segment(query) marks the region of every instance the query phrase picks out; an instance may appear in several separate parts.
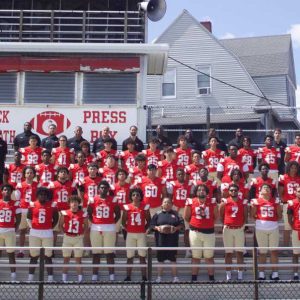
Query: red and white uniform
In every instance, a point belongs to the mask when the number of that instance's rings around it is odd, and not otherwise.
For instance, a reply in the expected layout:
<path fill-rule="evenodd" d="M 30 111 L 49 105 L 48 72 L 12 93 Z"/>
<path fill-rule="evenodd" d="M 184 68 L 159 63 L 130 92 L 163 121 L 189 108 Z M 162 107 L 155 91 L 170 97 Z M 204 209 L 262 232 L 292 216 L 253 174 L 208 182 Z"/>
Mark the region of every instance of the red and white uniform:
<path fill-rule="evenodd" d="M 278 160 L 281 157 L 280 150 L 274 147 L 269 148 L 265 147 L 261 147 L 263 148 L 258 148 L 258 152 L 257 157 L 258 159 L 262 160 L 263 163 L 265 163 L 269 164 L 270 170 L 274 170 L 278 171 Z"/>
<path fill-rule="evenodd" d="M 83 204 L 83 208 L 86 208 L 88 204 L 88 201 L 97 195 L 97 188 L 102 179 L 99 177 L 92 178 L 88 176 L 82 180 L 78 182 L 78 185 L 83 187 L 84 189 L 84 195 Z"/>
<path fill-rule="evenodd" d="M 191 213 L 190 226 L 194 227 L 198 229 L 209 229 L 214 228 L 215 221 L 214 216 L 214 210 L 216 206 L 216 204 L 214 200 L 208 201 L 210 199 L 208 199 L 202 204 L 197 197 L 193 198 L 188 198 L 185 205 L 190 207 L 191 209 Z"/>
<path fill-rule="evenodd" d="M 262 198 L 258 198 L 256 199 L 252 199 L 251 201 L 252 205 L 257 207 L 257 209 L 256 220 L 277 222 L 278 220 L 277 209 L 280 204 L 278 199 L 274 200 L 275 199 L 266 200 Z"/>
<path fill-rule="evenodd" d="M 76 211 L 78 212 L 73 212 L 69 209 L 70 210 L 65 210 L 61 211 L 61 213 L 64 217 L 64 225 L 63 223 L 64 232 L 68 235 L 72 236 L 83 235 L 84 231 L 84 224 L 87 217 L 87 213 L 81 210 Z"/>
<path fill-rule="evenodd" d="M 104 167 L 99 169 L 99 173 L 102 177 L 102 179 L 107 181 L 110 185 L 115 185 L 116 181 L 116 174 L 118 170 L 118 166 L 117 166 L 113 168 L 109 168 L 108 166 L 104 166 Z"/>
<path fill-rule="evenodd" d="M 146 227 L 145 229 L 146 223 L 146 216 L 145 211 L 149 210 L 150 206 L 149 204 L 145 204 L 142 202 L 139 207 L 134 206 L 132 203 L 124 205 L 124 210 L 127 211 L 127 216 L 126 231 L 129 233 L 145 233 L 146 231 Z"/>
<path fill-rule="evenodd" d="M 221 159 L 225 157 L 225 152 L 220 150 L 221 149 L 217 149 L 214 151 L 211 149 L 209 149 L 202 152 L 202 157 L 204 160 L 205 167 L 207 168 L 209 172 L 215 172 L 217 171 L 217 167 Z"/>
<path fill-rule="evenodd" d="M 246 199 L 234 201 L 231 197 L 227 197 L 229 198 L 223 198 L 221 202 L 225 203 L 224 216 L 224 225 L 230 226 L 233 227 L 241 227 L 244 225 L 245 221 L 244 210 L 247 205 L 247 201 Z"/>
<path fill-rule="evenodd" d="M 244 200 L 246 199 L 249 192 L 249 185 L 243 181 L 241 179 L 240 182 L 238 184 L 239 188 L 238 195 L 239 200 Z M 222 183 L 221 186 L 221 192 L 224 193 L 228 193 L 229 187 L 232 183 L 233 184 L 235 183 L 232 181 L 228 183 Z"/>
<path fill-rule="evenodd" d="M 54 155 L 54 163 L 56 168 L 59 167 L 63 166 L 68 168 L 69 167 L 71 162 L 71 158 L 74 154 L 74 150 L 73 148 L 71 149 L 67 147 L 65 148 L 58 147 L 52 149 L 52 155 Z"/>
<path fill-rule="evenodd" d="M 255 189 L 255 197 L 258 198 L 261 190 L 261 188 L 263 184 L 267 184 L 270 185 L 272 190 L 275 189 L 276 189 L 276 180 L 268 177 L 267 180 L 263 180 L 263 178 L 262 177 L 258 177 L 256 178 L 252 178 L 252 180 L 250 184 L 250 187 L 254 187 Z"/>
<path fill-rule="evenodd" d="M 135 184 L 139 186 L 142 190 L 144 195 L 144 202 L 148 204 L 150 204 L 150 208 L 155 208 L 161 206 L 163 188 L 165 187 L 165 180 L 157 177 L 156 176 L 153 180 L 146 176 L 145 176 L 135 182 Z"/>
<path fill-rule="evenodd" d="M 183 149 L 179 148 L 176 148 L 174 151 L 176 155 L 176 157 L 175 161 L 177 166 L 180 167 L 184 167 L 191 164 L 192 163 L 191 158 L 192 149 L 191 148 Z"/>
<path fill-rule="evenodd" d="M 217 172 L 223 172 L 223 176 L 222 181 L 230 180 L 230 175 L 232 171 L 232 170 L 237 169 L 241 171 L 242 173 L 243 174 L 249 172 L 249 169 L 247 164 L 242 163 L 242 162 L 239 156 L 235 159 L 230 158 L 232 157 L 227 157 L 221 159 L 217 167 Z"/>
<path fill-rule="evenodd" d="M 290 154 L 290 158 L 289 161 L 295 161 L 299 163 L 300 163 L 300 147 L 296 145 L 293 145 L 289 146 L 285 148 L 285 152 Z"/>
<path fill-rule="evenodd" d="M 114 195 L 117 200 L 120 207 L 121 208 L 123 208 L 123 205 L 130 203 L 129 198 L 129 194 L 131 185 L 128 183 L 126 183 L 122 186 L 121 186 L 118 181 L 114 186 L 111 186 L 111 189 L 114 193 Z"/>
<path fill-rule="evenodd" d="M 53 202 L 55 202 L 58 210 L 60 211 L 63 210 L 68 210 L 69 208 L 68 198 L 72 195 L 75 188 L 70 180 L 63 183 L 59 181 L 54 181 L 49 184 L 47 187 L 53 191 Z"/>
<path fill-rule="evenodd" d="M 5 168 L 8 173 L 8 183 L 12 185 L 15 188 L 18 183 L 21 183 L 23 174 L 22 173 L 25 166 L 24 164 L 19 164 L 21 165 L 17 166 L 14 164 L 5 164 Z"/>
<path fill-rule="evenodd" d="M 199 180 L 200 178 L 199 172 L 204 166 L 205 168 L 204 164 L 200 163 L 198 164 L 192 164 L 185 166 L 185 168 L 184 169 L 186 174 L 190 176 L 189 178 L 192 180 Z"/>
<path fill-rule="evenodd" d="M 186 181 L 182 183 L 181 183 L 177 180 L 175 181 L 170 181 L 167 185 L 167 189 L 169 194 L 172 194 L 173 205 L 180 209 L 180 208 L 184 208 L 187 198 L 189 197 L 191 193 L 192 183 L 191 181 Z"/>
<path fill-rule="evenodd" d="M 109 196 L 105 199 L 101 198 L 100 196 L 96 196 L 96 197 L 90 199 L 89 202 L 89 207 L 91 207 L 92 211 L 92 224 L 115 224 L 114 217 L 114 212 L 115 208 L 117 205 L 117 199 L 114 198 Z"/>
<path fill-rule="evenodd" d="M 288 200 L 288 211 L 292 211 L 293 213 L 293 230 L 300 231 L 300 203 L 298 199 Z"/>
<path fill-rule="evenodd" d="M 149 149 L 145 149 L 147 150 L 142 150 L 142 152 L 146 157 L 146 164 L 147 166 L 151 164 L 153 164 L 158 167 L 158 162 L 160 161 L 163 154 L 163 151 L 158 149 L 154 152 Z"/>
<path fill-rule="evenodd" d="M 146 165 L 143 169 L 139 169 L 138 167 L 131 168 L 129 171 L 129 177 L 133 180 L 131 181 L 136 181 L 142 178 L 142 177 L 147 175 L 147 169 Z"/>
<path fill-rule="evenodd" d="M 10 231 L 15 231 L 15 227 L 16 215 L 21 213 L 21 210 L 19 201 L 15 201 L 11 200 L 7 202 L 3 200 L 0 200 L 0 233 Z"/>
<path fill-rule="evenodd" d="M 81 166 L 77 163 L 78 164 L 70 164 L 69 170 L 70 172 L 70 177 L 71 177 L 73 182 L 77 183 L 82 180 L 87 176 L 88 176 L 88 170 L 87 165 L 86 163 Z"/>
<path fill-rule="evenodd" d="M 242 148 L 238 150 L 238 155 L 241 159 L 241 161 L 243 164 L 247 164 L 249 169 L 249 172 L 252 173 L 254 172 L 254 162 L 256 161 L 257 155 L 256 151 L 252 149 L 246 149 Z"/>
<path fill-rule="evenodd" d="M 285 203 L 289 200 L 293 200 L 296 196 L 296 191 L 297 189 L 300 185 L 300 176 L 292 177 L 288 175 L 289 174 L 279 175 L 279 185 L 283 186 L 284 187 L 282 199 L 282 202 Z"/>
<path fill-rule="evenodd" d="M 136 165 L 135 157 L 139 154 L 138 153 L 137 151 L 129 152 L 129 150 L 125 150 L 127 151 L 121 151 L 119 157 L 122 162 L 123 169 L 129 172 L 130 169 L 135 167 Z"/>
<path fill-rule="evenodd" d="M 208 197 L 211 198 L 213 198 L 215 193 L 217 190 L 218 186 L 216 181 L 209 179 L 205 182 L 201 180 L 193 181 L 193 185 L 196 187 L 197 185 L 204 184 L 208 187 L 209 191 Z"/>
<path fill-rule="evenodd" d="M 97 159 L 93 153 L 91 153 L 85 157 L 85 162 L 88 166 L 89 163 L 96 162 L 97 160 Z"/>
<path fill-rule="evenodd" d="M 43 204 L 42 204 L 38 201 L 34 201 L 36 202 L 30 202 L 29 211 L 31 211 L 32 217 L 31 223 L 32 225 L 32 229 L 37 230 L 51 230 L 52 228 L 53 216 L 55 212 L 56 210 L 57 212 L 56 203 L 49 201 L 48 201 Z"/>
<path fill-rule="evenodd" d="M 22 156 L 21 160 L 24 165 L 29 166 L 34 166 L 39 164 L 42 163 L 42 159 L 41 158 L 42 152 L 44 149 L 40 147 L 36 147 L 35 150 L 28 146 L 29 147 L 22 148 L 21 147 L 19 151 L 21 152 Z"/>
<path fill-rule="evenodd" d="M 54 181 L 55 173 L 55 169 L 53 164 L 50 164 L 46 165 L 43 163 L 40 164 L 35 166 L 36 174 L 40 178 L 39 181 L 40 185 L 43 186 L 48 186 L 50 182 Z"/>
<path fill-rule="evenodd" d="M 17 184 L 16 189 L 16 198 L 20 199 L 20 206 L 22 209 L 26 209 L 29 207 L 29 203 L 35 201 L 36 199 L 36 191 L 38 187 L 38 183 L 36 182 L 32 182 L 32 184 L 29 184 L 25 182 L 27 181 L 23 181 L 22 183 Z"/>
<path fill-rule="evenodd" d="M 106 167 L 106 162 L 108 155 L 112 155 L 116 157 L 117 155 L 117 150 L 111 149 L 110 152 L 108 152 L 104 149 L 96 153 L 96 156 L 97 160 L 100 160 L 100 166 L 102 169 L 105 165 Z"/>
<path fill-rule="evenodd" d="M 161 178 L 165 179 L 167 181 L 171 181 L 176 179 L 175 176 L 178 166 L 176 165 L 176 161 L 168 162 L 167 160 L 163 160 L 158 162 L 158 167 L 161 171 Z"/>

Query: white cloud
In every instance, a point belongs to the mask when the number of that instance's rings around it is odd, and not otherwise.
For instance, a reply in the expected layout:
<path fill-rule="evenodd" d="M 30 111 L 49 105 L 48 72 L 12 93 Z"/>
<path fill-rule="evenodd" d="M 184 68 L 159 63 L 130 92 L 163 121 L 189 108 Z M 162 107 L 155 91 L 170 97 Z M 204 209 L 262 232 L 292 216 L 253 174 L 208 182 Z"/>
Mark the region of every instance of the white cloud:
<path fill-rule="evenodd" d="M 220 38 L 223 39 L 231 39 L 237 37 L 232 33 L 226 32 L 228 33 L 226 33 Z"/>
<path fill-rule="evenodd" d="M 300 47 L 300 24 L 293 24 L 288 32 L 289 33 L 292 35 L 292 38 L 294 46 L 298 48 Z"/>

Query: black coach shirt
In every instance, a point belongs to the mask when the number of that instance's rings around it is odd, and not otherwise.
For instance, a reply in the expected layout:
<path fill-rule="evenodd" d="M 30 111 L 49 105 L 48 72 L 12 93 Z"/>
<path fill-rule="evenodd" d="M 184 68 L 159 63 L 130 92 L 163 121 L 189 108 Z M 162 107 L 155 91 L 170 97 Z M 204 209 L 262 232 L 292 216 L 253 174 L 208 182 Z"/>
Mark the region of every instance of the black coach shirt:
<path fill-rule="evenodd" d="M 88 141 L 83 138 L 84 137 L 80 137 L 80 139 L 77 139 L 75 136 L 69 139 L 68 140 L 68 146 L 70 149 L 74 149 L 75 153 L 81 150 L 80 145 L 81 142 L 86 141 Z"/>
<path fill-rule="evenodd" d="M 42 147 L 48 149 L 46 150 L 52 151 L 53 148 L 57 148 L 59 146 L 58 137 L 55 135 L 51 135 L 53 136 L 49 136 L 43 139 L 41 145 Z"/>
<path fill-rule="evenodd" d="M 36 134 L 30 131 L 28 132 L 24 132 L 20 134 L 18 134 L 15 138 L 13 144 L 14 142 L 14 148 L 16 152 L 19 148 L 23 148 L 29 146 L 29 140 L 30 136 L 36 136 L 37 138 L 37 146 L 39 146 L 41 145 L 41 141 L 39 136 Z"/>

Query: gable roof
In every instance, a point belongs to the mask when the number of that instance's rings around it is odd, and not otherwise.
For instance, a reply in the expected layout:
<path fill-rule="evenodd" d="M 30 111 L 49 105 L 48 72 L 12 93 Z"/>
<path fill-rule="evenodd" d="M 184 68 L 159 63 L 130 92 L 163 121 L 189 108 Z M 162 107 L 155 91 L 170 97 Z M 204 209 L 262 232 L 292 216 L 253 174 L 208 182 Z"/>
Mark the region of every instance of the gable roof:
<path fill-rule="evenodd" d="M 291 50 L 292 48 L 291 35 L 286 34 L 284 35 L 254 37 L 227 39 L 220 40 L 221 43 L 229 50 L 238 56 L 240 60 L 244 65 L 249 73 L 252 77 L 261 76 L 289 75 L 296 87 L 296 77 L 294 67 L 293 55 Z M 291 60 L 293 64 L 289 64 Z"/>

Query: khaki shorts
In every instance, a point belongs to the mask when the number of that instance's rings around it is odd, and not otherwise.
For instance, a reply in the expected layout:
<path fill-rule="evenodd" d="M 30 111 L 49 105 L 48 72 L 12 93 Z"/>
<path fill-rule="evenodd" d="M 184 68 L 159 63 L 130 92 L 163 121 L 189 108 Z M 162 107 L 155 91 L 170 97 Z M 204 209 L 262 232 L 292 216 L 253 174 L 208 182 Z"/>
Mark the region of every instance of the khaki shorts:
<path fill-rule="evenodd" d="M 72 247 L 75 249 L 63 249 L 62 252 L 63 253 L 63 257 L 71 257 L 72 251 L 74 251 L 74 257 L 77 258 L 81 258 L 83 254 L 83 249 L 77 249 L 77 247 L 82 247 L 84 246 L 83 241 L 83 235 L 73 236 L 69 236 L 65 234 L 64 234 L 63 238 L 63 242 L 62 247 Z"/>
<path fill-rule="evenodd" d="M 0 233 L 0 244 L 1 248 L 2 246 L 11 247 L 15 247 L 16 245 L 16 235 L 15 231 L 8 231 L 10 232 L 6 232 Z M 6 252 L 8 253 L 12 253 L 16 250 L 14 249 L 7 249 Z"/>
<path fill-rule="evenodd" d="M 215 247 L 215 233 L 210 234 L 206 234 L 199 232 L 191 230 L 189 232 L 190 247 Z M 206 259 L 211 258 L 214 256 L 214 250 L 192 250 L 192 257 L 197 259 L 206 258 Z"/>
<path fill-rule="evenodd" d="M 223 239 L 224 247 L 244 247 L 245 243 L 245 240 L 244 227 L 243 227 L 236 229 L 231 229 L 227 227 L 226 228 L 226 224 L 223 229 Z M 234 249 L 227 249 L 226 248 L 225 253 L 233 253 L 234 251 Z M 240 249 L 235 251 L 242 252 L 243 252 L 243 249 Z"/>
<path fill-rule="evenodd" d="M 183 216 L 184 208 L 179 208 L 175 206 L 173 206 L 173 209 L 178 212 L 179 216 L 181 216 L 183 219 Z M 184 219 L 185 230 L 189 230 L 189 222 L 186 222 Z"/>
<path fill-rule="evenodd" d="M 159 207 L 151 208 L 149 209 L 151 217 L 151 219 L 154 215 L 155 214 L 162 209 L 160 205 Z"/>
<path fill-rule="evenodd" d="M 103 232 L 96 231 L 92 231 L 90 232 L 91 246 L 94 247 L 115 247 L 116 239 L 116 233 L 115 231 Z M 96 249 L 91 251 L 94 254 L 103 254 L 101 253 L 109 254 L 114 252 L 114 250 L 100 250 Z"/>
<path fill-rule="evenodd" d="M 53 238 L 42 238 L 34 236 L 29 235 L 29 246 L 32 247 L 53 247 Z M 40 249 L 30 249 L 30 256 L 32 257 L 36 257 L 40 255 Z M 50 257 L 52 256 L 52 250 L 48 249 L 46 249 L 45 252 L 45 256 Z"/>
<path fill-rule="evenodd" d="M 288 221 L 288 217 L 287 210 L 288 205 L 289 204 L 285 203 L 283 205 L 283 216 L 284 226 L 284 230 L 292 230 L 292 229 Z"/>
<path fill-rule="evenodd" d="M 22 212 L 21 217 L 20 225 L 19 226 L 19 230 L 28 229 L 27 217 L 27 213 Z"/>
<path fill-rule="evenodd" d="M 259 247 L 278 247 L 279 245 L 279 228 L 272 230 L 256 230 L 256 236 L 257 242 Z M 259 249 L 259 252 L 262 254 L 266 254 L 268 251 L 268 249 Z"/>
<path fill-rule="evenodd" d="M 144 233 L 127 233 L 126 242 L 126 247 L 146 247 L 146 234 Z M 127 250 L 127 258 L 133 258 L 135 255 L 135 250 Z M 142 250 L 138 249 L 138 255 L 141 257 L 146 257 L 146 250 Z"/>

